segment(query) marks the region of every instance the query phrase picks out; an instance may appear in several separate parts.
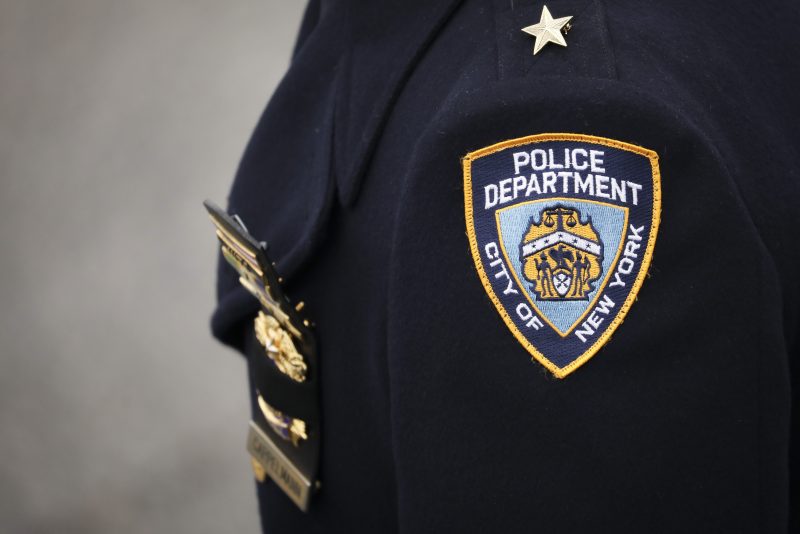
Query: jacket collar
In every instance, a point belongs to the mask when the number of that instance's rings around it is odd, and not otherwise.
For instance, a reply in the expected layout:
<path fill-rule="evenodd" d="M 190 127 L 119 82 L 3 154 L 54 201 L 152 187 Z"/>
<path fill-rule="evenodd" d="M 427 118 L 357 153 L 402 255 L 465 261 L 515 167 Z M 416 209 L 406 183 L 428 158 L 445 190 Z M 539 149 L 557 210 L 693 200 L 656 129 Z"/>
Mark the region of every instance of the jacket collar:
<path fill-rule="evenodd" d="M 335 116 L 334 167 L 340 202 L 345 205 L 352 205 L 357 198 L 362 179 L 368 168 L 372 154 L 394 104 L 415 66 L 442 27 L 462 0 L 421 1 L 417 0 L 390 0 L 382 1 L 354 0 L 346 3 L 351 41 L 344 60 L 344 70 L 337 96 Z"/>

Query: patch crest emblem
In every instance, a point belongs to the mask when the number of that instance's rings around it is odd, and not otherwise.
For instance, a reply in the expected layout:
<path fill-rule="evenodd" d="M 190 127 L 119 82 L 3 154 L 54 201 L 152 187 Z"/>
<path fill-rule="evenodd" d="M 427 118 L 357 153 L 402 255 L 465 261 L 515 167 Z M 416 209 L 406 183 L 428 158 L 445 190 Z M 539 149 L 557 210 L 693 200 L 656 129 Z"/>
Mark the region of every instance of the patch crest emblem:
<path fill-rule="evenodd" d="M 661 200 L 658 156 L 654 151 L 619 141 L 587 135 L 558 133 L 534 135 L 506 141 L 469 153 L 463 160 L 466 226 L 472 255 L 483 286 L 509 329 L 532 356 L 559 378 L 564 378 L 596 354 L 626 316 L 643 282 L 653 253 L 660 217 Z"/>

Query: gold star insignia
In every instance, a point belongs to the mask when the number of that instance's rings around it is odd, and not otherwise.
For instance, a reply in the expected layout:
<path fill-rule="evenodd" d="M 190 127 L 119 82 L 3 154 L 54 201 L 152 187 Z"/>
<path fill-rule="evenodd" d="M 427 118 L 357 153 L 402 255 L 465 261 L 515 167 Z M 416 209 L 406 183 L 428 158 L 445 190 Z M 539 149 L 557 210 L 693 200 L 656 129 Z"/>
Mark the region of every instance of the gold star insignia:
<path fill-rule="evenodd" d="M 569 28 L 568 23 L 574 17 L 570 16 L 553 19 L 546 5 L 543 8 L 540 21 L 536 24 L 523 28 L 522 31 L 536 37 L 533 53 L 535 55 L 548 43 L 552 42 L 560 45 L 566 47 L 567 44 L 561 31 Z"/>

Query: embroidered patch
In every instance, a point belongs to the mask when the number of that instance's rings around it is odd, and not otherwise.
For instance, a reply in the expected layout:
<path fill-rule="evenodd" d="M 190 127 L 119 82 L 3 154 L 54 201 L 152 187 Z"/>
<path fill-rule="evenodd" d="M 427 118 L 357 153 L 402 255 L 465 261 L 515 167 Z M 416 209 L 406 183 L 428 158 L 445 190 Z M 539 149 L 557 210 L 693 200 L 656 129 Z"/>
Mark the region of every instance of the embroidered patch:
<path fill-rule="evenodd" d="M 652 255 L 660 218 L 660 177 L 656 152 L 611 139 L 577 134 L 541 134 L 502 142 L 468 154 L 463 160 L 466 223 L 472 256 L 484 287 L 511 332 L 532 356 L 559 378 L 565 377 L 595 355 L 622 322 L 643 283 Z"/>

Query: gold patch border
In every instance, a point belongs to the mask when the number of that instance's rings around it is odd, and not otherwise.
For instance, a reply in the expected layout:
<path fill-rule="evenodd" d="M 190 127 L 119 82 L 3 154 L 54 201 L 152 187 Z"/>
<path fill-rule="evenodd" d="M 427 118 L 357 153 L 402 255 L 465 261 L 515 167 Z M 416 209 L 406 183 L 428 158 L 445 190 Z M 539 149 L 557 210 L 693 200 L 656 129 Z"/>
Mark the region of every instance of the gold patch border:
<path fill-rule="evenodd" d="M 568 331 L 564 332 L 557 328 L 539 308 L 530 297 L 519 277 L 514 269 L 510 269 L 518 286 L 532 307 L 537 311 L 544 321 L 556 331 L 562 338 L 566 338 L 589 313 L 596 303 L 610 280 L 610 274 L 616 267 L 624 247 L 624 239 L 628 225 L 630 208 L 626 207 L 622 207 L 604 202 L 563 197 L 555 197 L 547 199 L 528 201 L 495 210 L 495 222 L 499 232 L 499 215 L 501 211 L 532 203 L 552 201 L 578 201 L 591 203 L 623 209 L 625 217 L 620 245 L 617 250 L 609 270 L 609 276 L 606 276 L 601 287 L 597 291 L 593 299 L 588 305 L 586 309 L 581 315 L 573 324 Z M 500 246 L 507 264 L 511 268 L 511 263 L 503 239 L 499 238 Z"/>
<path fill-rule="evenodd" d="M 633 144 L 602 137 L 583 134 L 561 133 L 542 133 L 503 141 L 469 153 L 461 159 L 464 181 L 465 219 L 470 248 L 475 266 L 483 286 L 506 325 L 517 340 L 535 359 L 558 378 L 563 379 L 587 362 L 601 349 L 624 319 L 635 300 L 649 270 L 660 223 L 661 207 L 661 177 L 658 162 L 658 155 L 655 151 Z M 580 356 L 564 367 L 558 367 L 534 347 L 519 329 L 506 311 L 493 289 L 486 273 L 478 250 L 473 218 L 472 177 L 472 161 L 505 149 L 526 144 L 546 142 L 547 141 L 571 141 L 591 143 L 627 151 L 646 157 L 651 163 L 653 186 L 653 201 L 651 225 L 646 250 L 638 273 L 631 290 L 617 315 L 599 338 Z"/>

